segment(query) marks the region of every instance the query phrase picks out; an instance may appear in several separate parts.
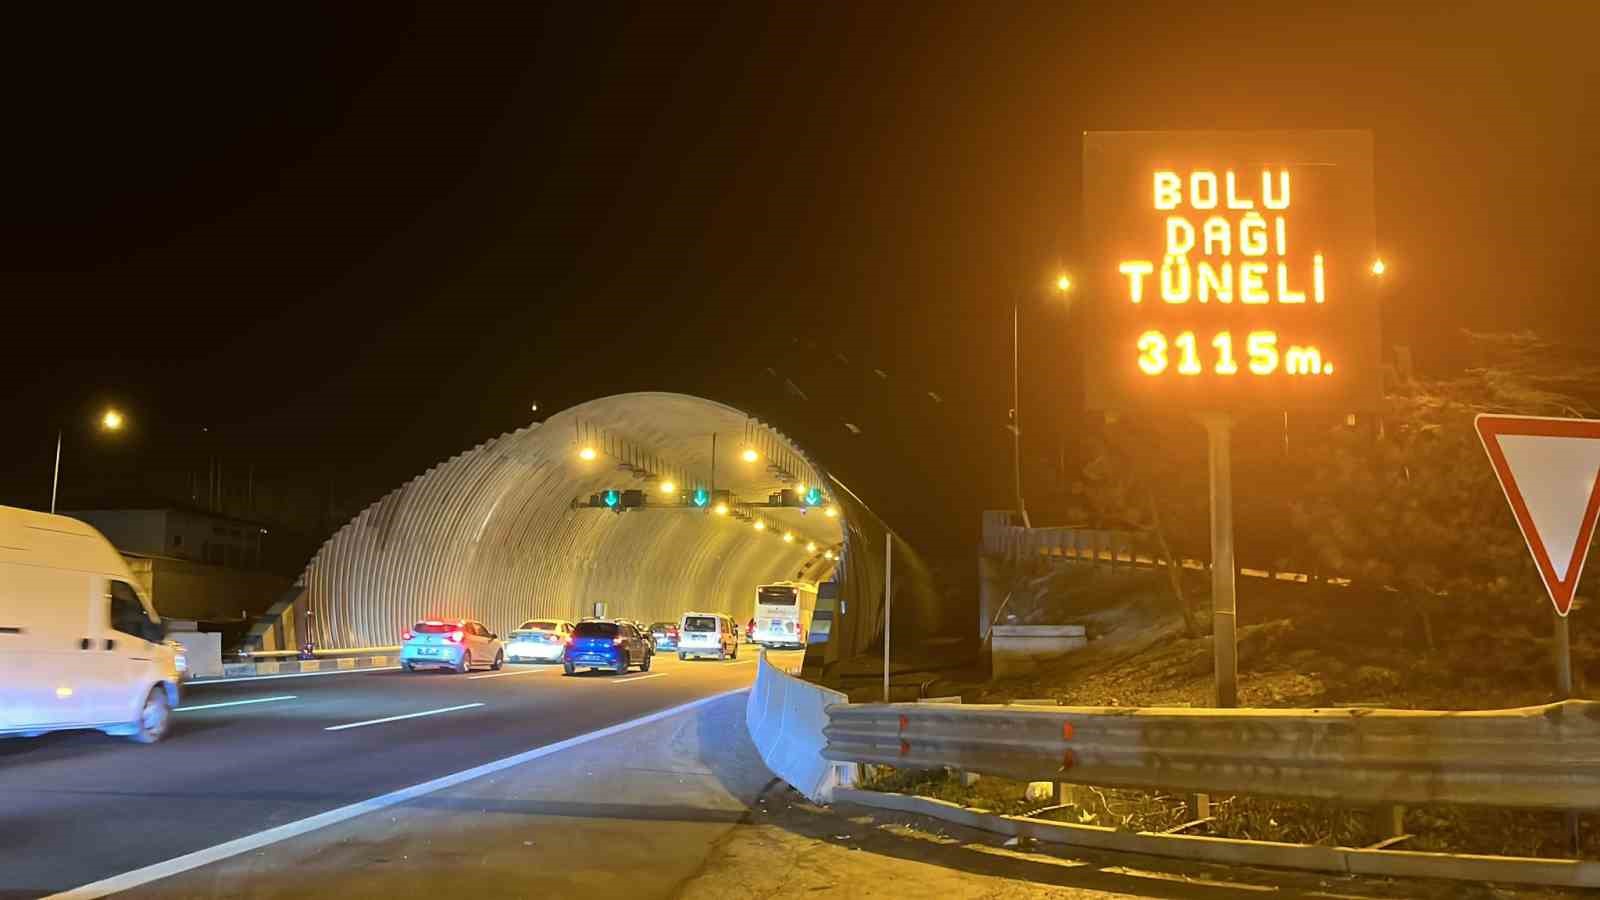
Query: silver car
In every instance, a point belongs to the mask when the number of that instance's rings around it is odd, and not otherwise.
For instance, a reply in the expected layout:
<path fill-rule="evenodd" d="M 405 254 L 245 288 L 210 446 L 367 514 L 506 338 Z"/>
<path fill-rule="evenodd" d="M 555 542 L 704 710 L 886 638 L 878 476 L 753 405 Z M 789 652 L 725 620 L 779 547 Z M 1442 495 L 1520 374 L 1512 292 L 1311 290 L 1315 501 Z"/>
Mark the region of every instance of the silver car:
<path fill-rule="evenodd" d="M 464 674 L 475 667 L 486 667 L 496 670 L 502 669 L 505 658 L 504 650 L 498 636 L 477 621 L 469 620 L 446 621 L 424 619 L 403 633 L 400 661 L 401 668 L 408 672 L 421 668 L 442 668 Z"/>

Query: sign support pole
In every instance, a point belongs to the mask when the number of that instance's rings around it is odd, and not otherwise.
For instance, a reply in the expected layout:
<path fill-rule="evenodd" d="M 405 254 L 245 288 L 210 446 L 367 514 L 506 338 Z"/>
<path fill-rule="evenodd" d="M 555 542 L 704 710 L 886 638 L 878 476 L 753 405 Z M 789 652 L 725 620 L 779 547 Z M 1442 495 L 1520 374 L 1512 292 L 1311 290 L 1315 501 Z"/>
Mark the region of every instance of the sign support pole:
<path fill-rule="evenodd" d="M 1571 699 L 1574 693 L 1571 661 L 1569 620 L 1552 607 L 1553 623 L 1553 646 L 1557 693 L 1557 700 Z M 1578 813 L 1569 809 L 1565 814 L 1565 824 L 1570 852 L 1576 859 L 1581 849 L 1581 839 Z"/>
<path fill-rule="evenodd" d="M 1231 476 L 1231 437 L 1232 417 L 1225 413 L 1211 413 L 1200 416 L 1208 434 L 1212 567 L 1213 647 L 1216 707 L 1232 708 L 1237 706 L 1236 571 L 1234 552 Z"/>
<path fill-rule="evenodd" d="M 890 702 L 890 654 L 892 598 L 892 557 L 893 535 L 886 530 L 885 580 L 884 616 L 885 622 L 884 631 L 883 682 L 883 703 Z"/>

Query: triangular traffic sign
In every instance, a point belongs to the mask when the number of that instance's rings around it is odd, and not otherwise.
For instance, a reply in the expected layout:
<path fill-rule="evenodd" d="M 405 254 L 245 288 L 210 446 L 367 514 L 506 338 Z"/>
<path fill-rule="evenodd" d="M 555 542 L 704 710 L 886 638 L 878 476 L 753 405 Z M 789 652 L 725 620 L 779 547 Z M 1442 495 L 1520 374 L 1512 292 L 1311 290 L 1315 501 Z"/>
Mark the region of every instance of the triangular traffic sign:
<path fill-rule="evenodd" d="M 1564 617 L 1569 612 L 1600 513 L 1600 421 L 1589 420 L 1479 414 L 1473 423 L 1557 612 Z"/>

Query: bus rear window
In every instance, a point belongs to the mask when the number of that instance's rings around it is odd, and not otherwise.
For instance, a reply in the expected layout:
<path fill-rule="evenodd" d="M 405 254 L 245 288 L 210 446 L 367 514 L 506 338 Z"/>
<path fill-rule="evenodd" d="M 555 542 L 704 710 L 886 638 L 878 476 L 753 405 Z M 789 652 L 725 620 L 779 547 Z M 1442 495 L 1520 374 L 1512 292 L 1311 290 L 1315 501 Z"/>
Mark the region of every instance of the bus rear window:
<path fill-rule="evenodd" d="M 776 606 L 793 606 L 797 604 L 796 593 L 793 588 L 761 588 L 758 597 L 758 602 L 763 605 Z"/>

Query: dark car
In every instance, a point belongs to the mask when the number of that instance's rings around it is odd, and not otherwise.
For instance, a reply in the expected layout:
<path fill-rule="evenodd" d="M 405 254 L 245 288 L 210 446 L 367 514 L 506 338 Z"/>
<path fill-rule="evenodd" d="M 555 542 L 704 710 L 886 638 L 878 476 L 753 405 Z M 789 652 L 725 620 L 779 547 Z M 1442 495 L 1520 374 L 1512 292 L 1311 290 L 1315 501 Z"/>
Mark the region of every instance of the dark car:
<path fill-rule="evenodd" d="M 630 666 L 637 665 L 642 673 L 650 670 L 654 651 L 650 643 L 632 623 L 609 620 L 585 620 L 576 625 L 563 657 L 564 675 L 573 675 L 578 668 L 608 669 L 620 674 L 625 673 Z"/>
<path fill-rule="evenodd" d="M 631 619 L 616 619 L 620 623 L 624 623 L 632 626 L 638 631 L 642 638 L 650 644 L 652 652 L 658 647 L 652 630 L 639 621 Z"/>
<path fill-rule="evenodd" d="M 663 622 L 654 623 L 650 626 L 649 631 L 653 638 L 656 649 L 661 650 L 676 650 L 679 642 L 679 628 L 676 622 Z"/>

